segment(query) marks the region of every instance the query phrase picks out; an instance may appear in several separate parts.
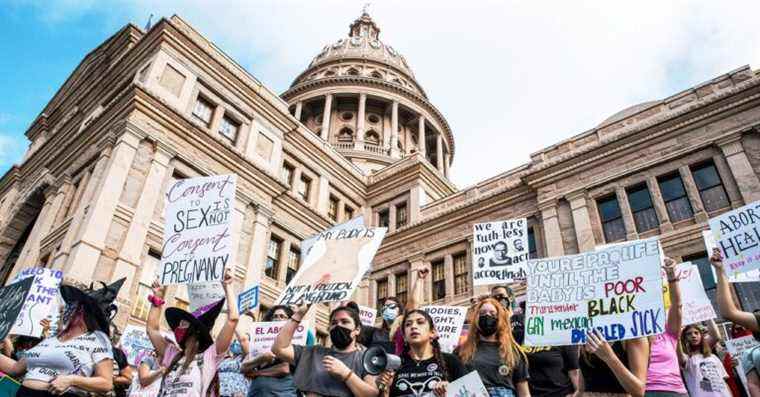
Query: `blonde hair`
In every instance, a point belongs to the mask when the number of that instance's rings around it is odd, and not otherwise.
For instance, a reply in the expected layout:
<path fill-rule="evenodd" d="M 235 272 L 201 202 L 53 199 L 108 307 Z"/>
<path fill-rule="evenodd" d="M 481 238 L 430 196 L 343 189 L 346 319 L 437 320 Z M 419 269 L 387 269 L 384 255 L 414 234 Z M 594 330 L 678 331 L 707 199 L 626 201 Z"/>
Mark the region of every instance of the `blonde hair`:
<path fill-rule="evenodd" d="M 472 307 L 468 315 L 469 331 L 464 342 L 459 348 L 459 356 L 464 363 L 469 363 L 474 357 L 480 338 L 480 334 L 477 326 L 480 310 L 484 304 L 488 303 L 495 307 L 497 311 L 497 325 L 496 338 L 499 345 L 500 356 L 503 364 L 507 366 L 510 370 L 516 367 L 520 361 L 527 362 L 527 359 L 524 353 L 513 337 L 510 323 L 511 311 L 505 308 L 493 298 L 487 298 L 480 301 Z"/>

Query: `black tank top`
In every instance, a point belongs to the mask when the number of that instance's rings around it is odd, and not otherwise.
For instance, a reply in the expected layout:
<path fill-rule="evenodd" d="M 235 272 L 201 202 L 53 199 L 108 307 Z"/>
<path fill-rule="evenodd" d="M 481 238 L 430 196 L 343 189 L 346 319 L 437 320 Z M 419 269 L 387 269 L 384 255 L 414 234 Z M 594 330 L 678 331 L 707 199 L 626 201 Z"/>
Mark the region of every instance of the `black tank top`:
<path fill-rule="evenodd" d="M 627 393 L 610 368 L 600 359 L 596 355 L 582 352 L 579 362 L 579 366 L 582 373 L 586 392 L 609 393 Z M 611 344 L 614 353 L 627 369 L 629 366 L 627 356 L 622 342 L 616 341 Z"/>

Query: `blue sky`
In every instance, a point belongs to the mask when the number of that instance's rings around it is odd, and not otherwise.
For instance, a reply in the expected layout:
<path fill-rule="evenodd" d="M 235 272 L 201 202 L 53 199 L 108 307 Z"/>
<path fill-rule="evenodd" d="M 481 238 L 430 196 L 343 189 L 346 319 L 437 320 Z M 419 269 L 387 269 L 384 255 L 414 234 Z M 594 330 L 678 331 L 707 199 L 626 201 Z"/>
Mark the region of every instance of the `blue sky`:
<path fill-rule="evenodd" d="M 612 113 L 639 102 L 663 98 L 746 64 L 760 68 L 760 35 L 755 18 L 760 12 L 760 1 L 736 1 L 729 6 L 717 1 L 641 1 L 629 3 L 598 1 L 551 2 L 547 1 L 422 1 L 375 0 L 369 11 L 381 28 L 381 39 L 404 54 L 431 101 L 448 119 L 456 138 L 456 153 L 452 170 L 454 182 L 461 188 L 528 161 L 530 153 L 591 128 Z M 23 132 L 86 54 L 129 21 L 143 27 L 150 13 L 160 16 L 181 15 L 275 92 L 282 92 L 323 46 L 346 36 L 349 23 L 358 16 L 364 2 L 348 0 L 306 1 L 196 0 L 129 1 L 63 0 L 34 1 L 8 0 L 0 9 L 0 88 L 0 175 L 20 160 L 28 144 Z"/>

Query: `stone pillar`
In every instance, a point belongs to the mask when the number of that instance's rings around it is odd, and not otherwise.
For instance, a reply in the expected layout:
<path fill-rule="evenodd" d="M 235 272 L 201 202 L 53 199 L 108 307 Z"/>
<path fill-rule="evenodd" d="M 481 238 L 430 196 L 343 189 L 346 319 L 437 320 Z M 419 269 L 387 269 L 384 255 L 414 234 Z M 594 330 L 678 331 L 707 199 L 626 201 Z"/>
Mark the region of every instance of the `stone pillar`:
<path fill-rule="evenodd" d="M 444 168 L 444 176 L 449 179 L 450 158 L 450 155 L 448 151 L 444 153 L 444 160 L 443 164 Z"/>
<path fill-rule="evenodd" d="M 287 272 L 289 253 L 290 255 L 291 241 L 288 239 L 283 239 L 281 244 L 280 261 L 280 268 L 278 269 L 277 280 L 277 284 L 285 283 Z"/>
<path fill-rule="evenodd" d="M 760 200 L 760 180 L 753 170 L 742 145 L 741 140 L 741 134 L 738 134 L 718 143 L 719 146 L 724 155 L 736 182 L 742 197 L 745 203 L 749 203 Z"/>
<path fill-rule="evenodd" d="M 543 227 L 545 232 L 546 248 L 546 257 L 555 257 L 564 255 L 564 248 L 557 210 L 557 203 L 553 199 L 551 202 L 543 203 L 543 205 L 539 205 L 539 209 L 541 212 Z"/>
<path fill-rule="evenodd" d="M 393 101 L 392 105 L 391 122 L 391 131 L 390 152 L 392 158 L 396 158 L 400 157 L 398 146 L 398 138 L 399 140 L 398 131 L 399 128 L 398 123 L 398 107 L 399 105 L 397 101 Z"/>
<path fill-rule="evenodd" d="M 294 116 L 300 123 L 301 119 L 303 103 L 302 101 L 298 101 L 296 104 L 294 115 Z"/>
<path fill-rule="evenodd" d="M 703 222 L 707 222 L 708 218 L 697 187 L 692 174 L 688 166 L 679 167 L 679 173 L 682 179 L 687 195 L 692 207 L 696 221 L 701 223 Z"/>
<path fill-rule="evenodd" d="M 395 205 L 392 204 L 388 206 L 389 220 L 388 234 L 389 233 L 394 232 L 396 229 L 396 223 L 397 219 L 396 214 L 396 210 Z"/>
<path fill-rule="evenodd" d="M 252 230 L 252 239 L 248 257 L 246 262 L 247 266 L 245 281 L 245 286 L 249 287 L 260 284 L 264 270 L 264 265 L 266 258 L 268 248 L 269 236 L 269 229 L 273 215 L 272 210 L 260 204 L 253 204 L 254 210 L 255 211 Z"/>
<path fill-rule="evenodd" d="M 366 118 L 365 114 L 366 104 L 366 94 L 362 92 L 359 96 L 358 106 L 357 125 L 357 129 L 355 145 L 355 150 L 364 150 L 365 128 Z"/>
<path fill-rule="evenodd" d="M 418 122 L 418 146 L 419 152 L 423 154 L 423 158 L 427 159 L 428 158 L 426 150 L 426 140 L 425 133 L 426 135 L 425 126 L 425 119 L 423 115 L 419 115 Z"/>
<path fill-rule="evenodd" d="M 444 269 L 445 283 L 446 295 L 444 301 L 449 303 L 455 295 L 455 283 L 454 281 L 455 277 L 454 273 L 453 256 L 447 252 L 444 257 Z M 432 280 L 432 273 L 430 276 Z"/>
<path fill-rule="evenodd" d="M 648 189 L 649 189 L 656 213 L 660 222 L 660 233 L 663 234 L 673 230 L 673 227 L 670 221 L 669 217 L 656 177 L 652 176 L 649 176 L 646 181 Z"/>
<path fill-rule="evenodd" d="M 54 188 L 49 187 L 44 191 L 45 200 L 42 209 L 37 217 L 33 226 L 9 276 L 8 280 L 13 280 L 18 272 L 24 268 L 36 266 L 39 259 L 40 242 L 48 232 L 54 218 L 54 202 L 57 195 Z"/>
<path fill-rule="evenodd" d="M 443 174 L 444 172 L 443 140 L 441 133 L 437 133 L 436 138 L 436 168 Z"/>
<path fill-rule="evenodd" d="M 617 186 L 615 191 L 623 219 L 626 232 L 626 240 L 634 240 L 638 239 L 638 234 L 636 228 L 635 223 L 628 199 L 627 192 L 623 186 Z"/>
<path fill-rule="evenodd" d="M 578 244 L 579 252 L 584 252 L 593 251 L 596 245 L 588 210 L 588 206 L 585 191 L 576 191 L 566 196 L 571 208 L 575 232 Z"/>
<path fill-rule="evenodd" d="M 389 272 L 387 278 L 387 288 L 388 286 L 387 296 L 396 296 L 396 277 L 395 273 L 391 272 Z"/>
<path fill-rule="evenodd" d="M 327 177 L 321 174 L 319 177 L 317 209 L 320 214 L 327 216 L 329 209 L 329 181 Z"/>
<path fill-rule="evenodd" d="M 325 101 L 323 113 L 323 117 L 320 135 L 323 140 L 328 141 L 330 136 L 329 130 L 330 130 L 332 107 L 333 95 L 328 93 L 325 97 Z"/>
<path fill-rule="evenodd" d="M 408 225 L 417 222 L 420 218 L 420 214 L 422 205 L 423 196 L 425 193 L 423 188 L 419 185 L 414 185 L 410 190 L 410 197 L 408 219 Z"/>
<path fill-rule="evenodd" d="M 742 197 L 738 187 L 733 179 L 733 175 L 727 162 L 724 156 L 717 154 L 713 156 L 713 161 L 716 167 L 716 169 L 722 181 L 728 197 L 730 201 L 732 208 L 737 208 L 743 205 Z"/>

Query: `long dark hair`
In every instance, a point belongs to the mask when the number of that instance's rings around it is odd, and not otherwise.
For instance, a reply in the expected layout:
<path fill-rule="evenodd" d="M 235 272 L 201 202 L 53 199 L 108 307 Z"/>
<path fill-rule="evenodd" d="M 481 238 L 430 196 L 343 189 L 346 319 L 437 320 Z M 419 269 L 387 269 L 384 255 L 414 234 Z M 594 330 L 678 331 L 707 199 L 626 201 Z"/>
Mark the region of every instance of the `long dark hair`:
<path fill-rule="evenodd" d="M 414 309 L 416 310 L 411 310 L 405 313 L 402 319 L 401 326 L 403 327 L 404 341 L 401 357 L 409 360 L 413 360 L 410 354 L 411 347 L 406 339 L 405 329 L 405 325 L 408 317 L 413 314 L 419 314 L 423 316 L 432 331 L 436 330 L 434 322 L 431 316 L 426 312 L 420 309 Z M 437 337 L 433 337 L 431 343 L 433 350 L 433 357 L 446 379 L 450 379 L 447 365 L 443 357 L 442 351 Z"/>
<path fill-rule="evenodd" d="M 285 305 L 276 305 L 269 309 L 265 314 L 263 318 L 263 321 L 267 322 L 271 322 L 274 315 L 278 310 L 283 310 L 287 314 L 288 318 L 292 317 L 293 313 L 293 311 L 289 306 Z"/>

